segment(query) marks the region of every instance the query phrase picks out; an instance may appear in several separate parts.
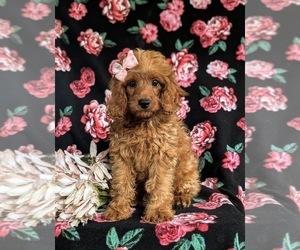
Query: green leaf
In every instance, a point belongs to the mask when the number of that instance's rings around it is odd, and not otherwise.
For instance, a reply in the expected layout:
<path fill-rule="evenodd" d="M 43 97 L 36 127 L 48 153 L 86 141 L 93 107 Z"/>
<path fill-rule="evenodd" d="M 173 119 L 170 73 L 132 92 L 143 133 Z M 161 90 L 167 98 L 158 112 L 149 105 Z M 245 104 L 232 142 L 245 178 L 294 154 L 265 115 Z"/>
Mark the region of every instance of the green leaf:
<path fill-rule="evenodd" d="M 135 3 L 139 5 L 147 4 L 149 2 L 146 0 L 136 0 L 136 2 Z"/>
<path fill-rule="evenodd" d="M 218 51 L 218 47 L 219 48 L 217 44 L 213 44 L 213 45 L 209 47 L 208 54 L 211 55 Z"/>
<path fill-rule="evenodd" d="M 140 32 L 140 28 L 138 26 L 135 26 L 128 28 L 127 31 L 132 34 L 139 34 Z"/>
<path fill-rule="evenodd" d="M 28 110 L 27 106 L 20 106 L 16 108 L 15 107 L 14 113 L 16 116 L 20 116 L 25 115 L 28 111 Z"/>
<path fill-rule="evenodd" d="M 134 0 L 130 0 L 130 7 L 134 12 L 136 9 L 135 1 Z"/>
<path fill-rule="evenodd" d="M 61 26 L 63 27 L 63 32 L 66 32 L 69 28 L 69 27 L 65 25 Z"/>
<path fill-rule="evenodd" d="M 258 49 L 258 45 L 255 43 L 253 43 L 246 46 L 246 55 L 253 53 Z"/>
<path fill-rule="evenodd" d="M 112 227 L 108 232 L 107 236 L 106 237 L 106 244 L 109 248 L 113 250 L 117 248 L 119 244 L 119 240 L 115 227 Z"/>
<path fill-rule="evenodd" d="M 162 46 L 161 42 L 157 39 L 151 43 L 156 47 L 162 47 Z"/>
<path fill-rule="evenodd" d="M 22 29 L 20 26 L 14 25 L 12 27 L 15 33 L 16 32 L 17 32 Z"/>
<path fill-rule="evenodd" d="M 227 151 L 231 152 L 235 152 L 235 149 L 234 149 L 228 145 L 227 144 L 226 149 Z"/>
<path fill-rule="evenodd" d="M 255 186 L 257 187 L 255 188 L 260 188 L 267 185 L 265 184 L 267 183 L 261 182 L 263 181 L 258 181 Z"/>
<path fill-rule="evenodd" d="M 216 184 L 217 186 L 217 188 L 219 188 L 223 186 L 224 184 L 224 183 L 220 181 Z"/>
<path fill-rule="evenodd" d="M 90 0 L 81 0 L 81 3 L 86 3 Z"/>
<path fill-rule="evenodd" d="M 298 241 L 293 243 L 292 242 L 291 247 L 292 249 L 299 250 L 300 248 L 300 242 Z"/>
<path fill-rule="evenodd" d="M 144 21 L 139 19 L 137 20 L 139 28 L 144 27 L 146 25 Z"/>
<path fill-rule="evenodd" d="M 192 199 L 194 200 L 193 201 L 197 203 L 203 203 L 207 201 L 205 199 L 201 199 L 201 198 L 196 197 Z"/>
<path fill-rule="evenodd" d="M 108 48 L 111 48 L 116 46 L 116 43 L 111 40 L 107 39 L 104 41 L 104 46 Z"/>
<path fill-rule="evenodd" d="M 72 114 L 73 110 L 72 106 L 69 106 L 65 107 L 63 114 L 64 112 L 64 116 L 67 116 Z"/>
<path fill-rule="evenodd" d="M 199 89 L 202 95 L 205 96 L 209 96 L 211 92 L 210 91 L 207 87 L 203 86 L 199 86 Z"/>
<path fill-rule="evenodd" d="M 292 250 L 291 245 L 291 243 L 289 233 L 286 233 L 286 234 L 283 240 L 283 244 L 282 246 L 284 250 Z"/>
<path fill-rule="evenodd" d="M 33 230 L 32 227 L 24 227 L 26 228 L 16 229 L 12 230 L 10 233 L 11 236 L 22 240 L 31 241 L 36 241 L 40 239 L 39 236 L 36 231 Z"/>
<path fill-rule="evenodd" d="M 199 168 L 199 172 L 201 172 L 205 166 L 205 161 L 204 157 L 200 157 Z"/>
<path fill-rule="evenodd" d="M 287 73 L 286 72 L 288 71 L 286 69 L 278 68 L 275 69 L 275 70 L 277 74 Z"/>
<path fill-rule="evenodd" d="M 171 249 L 174 250 L 186 250 L 190 249 L 191 243 L 186 239 L 182 239 Z"/>
<path fill-rule="evenodd" d="M 218 43 L 218 47 L 223 51 L 225 52 L 227 50 L 227 46 L 226 42 L 222 41 L 219 41 Z"/>
<path fill-rule="evenodd" d="M 75 241 L 79 241 L 80 239 L 80 237 L 75 227 L 70 227 L 72 228 L 68 228 L 62 231 L 62 236 L 68 239 L 68 240 Z"/>
<path fill-rule="evenodd" d="M 0 0 L 0 7 L 4 7 L 6 4 L 6 0 Z"/>
<path fill-rule="evenodd" d="M 238 233 L 236 233 L 234 240 L 234 249 L 237 250 L 244 250 L 245 248 L 245 242 L 239 242 L 239 240 Z"/>
<path fill-rule="evenodd" d="M 235 76 L 234 76 L 230 74 L 227 76 L 227 79 L 231 82 L 235 84 L 236 83 L 236 79 Z"/>
<path fill-rule="evenodd" d="M 245 44 L 245 38 L 243 36 L 240 41 L 241 44 Z"/>
<path fill-rule="evenodd" d="M 207 150 L 204 154 L 204 156 L 203 156 L 205 160 L 206 160 L 210 163 L 213 163 L 213 159 L 211 153 L 208 151 Z"/>
<path fill-rule="evenodd" d="M 199 234 L 194 234 L 192 235 L 191 244 L 195 250 L 204 250 L 206 248 L 205 239 Z"/>
<path fill-rule="evenodd" d="M 64 113 L 60 108 L 59 110 L 60 117 L 61 119 L 64 115 Z"/>
<path fill-rule="evenodd" d="M 299 45 L 300 45 L 300 38 L 299 37 L 296 37 L 293 39 L 293 43 Z"/>
<path fill-rule="evenodd" d="M 107 33 L 108 32 L 104 32 L 100 34 L 100 35 L 103 41 L 104 40 L 105 40 Z"/>
<path fill-rule="evenodd" d="M 240 143 L 234 146 L 236 147 L 234 148 L 235 152 L 240 153 L 242 152 L 244 147 L 243 144 L 244 143 Z"/>
<path fill-rule="evenodd" d="M 278 147 L 274 145 L 271 145 L 271 151 L 280 152 L 284 152 L 284 150 L 283 149 Z"/>
<path fill-rule="evenodd" d="M 175 47 L 178 51 L 182 50 L 183 47 L 181 42 L 178 38 L 175 42 Z"/>
<path fill-rule="evenodd" d="M 12 110 L 7 109 L 7 114 L 8 118 L 10 118 L 14 117 L 14 112 L 10 111 Z"/>
<path fill-rule="evenodd" d="M 274 80 L 280 83 L 284 83 L 285 85 L 286 81 L 285 79 L 282 75 L 276 74 L 274 74 L 272 77 Z"/>
<path fill-rule="evenodd" d="M 229 68 L 230 74 L 236 73 L 237 71 L 237 70 L 233 68 Z"/>
<path fill-rule="evenodd" d="M 55 7 L 58 7 L 59 3 L 59 0 L 55 0 Z"/>
<path fill-rule="evenodd" d="M 139 228 L 139 229 L 132 230 L 127 232 L 122 238 L 120 242 L 120 245 L 124 247 L 131 248 L 137 243 L 138 243 L 142 236 L 143 236 L 143 232 L 144 230 L 143 228 Z"/>
<path fill-rule="evenodd" d="M 286 145 L 283 147 L 283 150 L 288 153 L 294 153 L 297 149 L 298 146 L 297 143 L 291 143 Z"/>
<path fill-rule="evenodd" d="M 268 52 L 269 51 L 271 50 L 271 44 L 267 41 L 260 41 L 257 43 L 258 47 L 259 47 L 263 50 Z"/>
<path fill-rule="evenodd" d="M 61 36 L 62 39 L 65 44 L 69 45 L 70 44 L 69 41 L 68 37 L 64 32 Z"/>
<path fill-rule="evenodd" d="M 194 40 L 190 40 L 185 42 L 184 43 L 182 46 L 183 49 L 189 50 L 194 44 Z"/>
<path fill-rule="evenodd" d="M 21 37 L 16 33 L 14 33 L 10 34 L 10 36 L 11 40 L 17 44 L 23 44 Z"/>
<path fill-rule="evenodd" d="M 161 10 L 165 10 L 167 8 L 167 4 L 165 3 L 158 3 L 157 5 Z"/>

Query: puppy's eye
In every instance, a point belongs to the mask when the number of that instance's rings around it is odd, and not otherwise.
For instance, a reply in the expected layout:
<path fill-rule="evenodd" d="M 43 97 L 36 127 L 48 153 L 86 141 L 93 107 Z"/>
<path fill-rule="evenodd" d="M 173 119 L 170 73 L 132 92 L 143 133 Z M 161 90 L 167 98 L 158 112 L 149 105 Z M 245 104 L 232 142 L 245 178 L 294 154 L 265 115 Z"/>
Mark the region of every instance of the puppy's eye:
<path fill-rule="evenodd" d="M 137 85 L 135 81 L 131 81 L 126 85 L 132 88 L 136 87 Z"/>
<path fill-rule="evenodd" d="M 156 87 L 160 85 L 159 81 L 157 80 L 153 80 L 152 83 L 153 86 Z"/>

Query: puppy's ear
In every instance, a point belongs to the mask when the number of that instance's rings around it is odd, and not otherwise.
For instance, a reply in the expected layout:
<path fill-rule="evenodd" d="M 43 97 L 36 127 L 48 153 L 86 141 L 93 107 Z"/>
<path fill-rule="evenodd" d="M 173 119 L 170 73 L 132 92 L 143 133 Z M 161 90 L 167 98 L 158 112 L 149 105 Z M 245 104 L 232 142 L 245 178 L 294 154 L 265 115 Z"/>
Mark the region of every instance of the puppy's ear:
<path fill-rule="evenodd" d="M 127 98 L 125 90 L 123 84 L 113 77 L 112 77 L 109 83 L 109 88 L 111 91 L 111 97 L 109 100 L 107 105 L 108 109 L 108 114 L 110 118 L 114 119 L 121 118 L 125 115 L 127 106 Z"/>
<path fill-rule="evenodd" d="M 180 105 L 180 98 L 188 95 L 188 93 L 183 90 L 179 85 L 177 81 L 173 72 L 171 73 L 169 77 L 166 78 L 165 85 L 162 91 L 161 98 L 161 102 L 163 109 L 166 113 L 174 113 L 179 109 Z"/>

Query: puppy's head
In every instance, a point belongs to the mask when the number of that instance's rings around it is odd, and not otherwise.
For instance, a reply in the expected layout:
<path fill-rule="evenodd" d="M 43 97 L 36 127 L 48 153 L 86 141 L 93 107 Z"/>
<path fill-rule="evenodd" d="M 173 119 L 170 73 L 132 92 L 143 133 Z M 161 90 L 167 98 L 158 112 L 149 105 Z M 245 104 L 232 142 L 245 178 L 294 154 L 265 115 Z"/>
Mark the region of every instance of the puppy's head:
<path fill-rule="evenodd" d="M 112 93 L 111 99 L 108 103 L 108 113 L 111 118 L 121 118 L 128 114 L 137 118 L 149 118 L 156 113 L 161 112 L 168 114 L 176 112 L 179 107 L 180 97 L 186 96 L 186 92 L 180 88 L 170 65 L 166 62 L 166 58 L 159 52 L 155 51 L 136 49 L 134 52 L 134 56 L 136 57 L 138 64 L 132 68 L 126 70 L 126 77 L 119 81 L 116 76 L 113 76 L 109 84 L 109 87 Z"/>

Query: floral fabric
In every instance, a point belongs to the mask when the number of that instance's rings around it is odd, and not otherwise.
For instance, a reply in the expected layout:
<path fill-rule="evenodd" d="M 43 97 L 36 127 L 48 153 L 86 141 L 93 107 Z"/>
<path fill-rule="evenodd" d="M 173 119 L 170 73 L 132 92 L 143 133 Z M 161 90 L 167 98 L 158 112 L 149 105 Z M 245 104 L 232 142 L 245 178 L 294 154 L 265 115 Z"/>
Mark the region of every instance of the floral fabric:
<path fill-rule="evenodd" d="M 244 16 L 244 1 L 187 1 L 175 0 L 171 1 L 123 0 L 75 1 L 56 1 L 55 33 L 56 39 L 55 51 L 56 89 L 56 124 L 55 128 L 56 150 L 76 150 L 88 155 L 91 139 L 96 143 L 98 152 L 108 149 L 109 125 L 110 119 L 107 115 L 106 102 L 111 93 L 108 89 L 108 83 L 115 69 L 114 64 L 130 50 L 137 47 L 161 51 L 172 67 L 179 84 L 190 95 L 181 99 L 181 105 L 177 112 L 178 118 L 184 120 L 188 126 L 193 140 L 192 148 L 201 160 L 199 168 L 202 172 L 203 189 L 199 196 L 188 209 L 177 209 L 175 218 L 170 222 L 151 224 L 141 221 L 142 208 L 138 207 L 134 210 L 133 217 L 125 221 L 115 222 L 104 221 L 101 216 L 103 205 L 85 225 L 72 226 L 69 221 L 57 220 L 55 230 L 57 249 L 91 249 L 95 248 L 108 249 L 227 249 L 235 247 L 244 248 L 244 219 L 242 202 L 244 198 L 244 132 L 245 128 L 244 97 L 244 70 L 245 50 L 244 27 L 242 20 Z M 121 77 L 124 72 L 118 71 Z"/>

